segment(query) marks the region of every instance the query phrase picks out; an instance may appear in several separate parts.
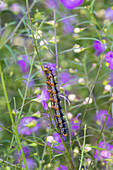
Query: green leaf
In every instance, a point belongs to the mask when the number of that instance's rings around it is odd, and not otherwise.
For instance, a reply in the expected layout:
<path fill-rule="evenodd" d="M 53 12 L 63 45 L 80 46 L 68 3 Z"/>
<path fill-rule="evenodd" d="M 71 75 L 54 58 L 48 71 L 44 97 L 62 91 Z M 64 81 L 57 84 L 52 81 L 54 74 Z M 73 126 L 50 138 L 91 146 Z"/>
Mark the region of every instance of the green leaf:
<path fill-rule="evenodd" d="M 24 98 L 22 92 L 21 94 L 21 90 L 19 88 L 18 91 L 22 99 Z"/>
<path fill-rule="evenodd" d="M 10 34 L 12 30 L 12 28 L 11 27 L 7 27 L 4 33 L 3 34 L 3 35 L 0 40 L 0 49 L 7 43 L 4 43 L 8 40 L 7 39 Z"/>
<path fill-rule="evenodd" d="M 93 10 L 95 0 L 92 1 L 90 7 L 91 5 L 91 12 L 92 14 Z"/>

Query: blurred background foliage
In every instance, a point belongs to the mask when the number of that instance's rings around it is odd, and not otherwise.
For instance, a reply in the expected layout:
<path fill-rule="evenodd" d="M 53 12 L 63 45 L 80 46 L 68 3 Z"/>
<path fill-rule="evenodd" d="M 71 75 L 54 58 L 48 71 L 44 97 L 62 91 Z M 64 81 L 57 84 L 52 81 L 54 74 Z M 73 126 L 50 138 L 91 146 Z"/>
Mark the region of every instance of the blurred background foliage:
<path fill-rule="evenodd" d="M 94 3 L 93 11 L 91 14 L 91 4 L 92 0 L 86 0 L 81 7 L 71 10 L 66 9 L 63 5 L 59 3 L 59 7 L 56 11 L 57 35 L 57 41 L 59 68 L 59 73 L 68 71 L 74 80 L 74 83 L 62 89 L 66 91 L 67 97 L 71 94 L 75 95 L 74 100 L 70 100 L 70 105 L 67 104 L 67 109 L 75 118 L 79 112 L 81 115 L 81 119 L 87 104 L 82 104 L 89 95 L 100 65 L 100 57 L 96 57 L 93 45 L 93 40 L 101 38 L 101 40 L 105 39 L 107 46 L 106 52 L 113 49 L 112 39 L 113 35 L 113 24 L 104 17 L 104 10 L 113 5 L 112 0 L 101 0 Z M 31 61 L 36 54 L 34 51 L 34 43 L 32 37 L 31 28 L 28 16 L 26 14 L 26 3 L 22 0 L 6 0 L 6 8 L 2 11 L 0 11 L 0 63 L 3 72 L 11 108 L 13 113 L 15 106 L 17 111 L 19 111 L 23 101 L 26 87 L 23 81 L 23 74 L 18 66 L 17 62 L 24 55 L 31 57 Z M 38 1 L 31 9 L 30 13 L 34 34 L 36 34 L 36 39 L 37 46 L 41 60 L 44 63 L 49 62 L 54 63 L 56 62 L 54 36 L 54 26 L 52 22 L 54 20 L 53 9 L 49 8 L 45 3 L 47 1 Z M 92 96 L 95 102 L 92 102 L 88 107 L 87 113 L 82 124 L 86 124 L 89 129 L 87 133 L 95 135 L 94 137 L 90 137 L 86 139 L 91 145 L 95 145 L 96 138 L 99 131 L 94 121 L 94 117 L 97 109 L 104 109 L 108 110 L 110 98 L 110 91 L 105 92 L 105 86 L 104 82 L 109 80 L 110 69 L 106 65 L 103 59 L 101 69 L 93 91 Z M 39 95 L 46 86 L 45 82 L 39 70 L 39 63 L 38 58 L 36 55 L 32 69 L 32 75 L 35 82 L 33 86 L 28 88 L 27 95 L 24 103 L 30 102 L 24 106 L 22 113 L 23 116 L 31 116 L 38 111 L 41 113 L 47 113 L 42 107 L 41 103 L 30 101 L 37 96 L 36 91 L 38 87 Z M 0 124 L 6 128 L 12 129 L 10 118 L 8 113 L 6 99 L 5 101 L 2 84 L 0 80 Z M 12 134 L 5 129 L 0 132 L 0 142 L 1 140 L 0 153 L 1 156 L 7 152 L 11 142 Z M 69 23 L 74 28 L 72 32 L 68 32 L 68 26 L 64 32 L 65 23 L 62 22 L 62 16 L 67 18 L 72 15 L 74 17 L 70 17 Z M 18 3 L 20 9 L 16 12 L 11 9 L 11 4 Z M 44 139 L 47 130 L 41 129 L 38 135 Z M 29 6 L 32 6 L 33 0 L 29 0 Z M 107 138 L 112 140 L 112 135 L 107 135 Z M 62 98 L 62 105 L 64 111 L 64 102 Z M 81 29 L 76 34 L 76 28 Z M 47 46 L 44 45 L 44 41 L 48 42 Z M 42 120 L 45 119 L 42 115 Z M 77 45 L 78 52 L 75 45 Z M 14 118 L 16 116 L 14 111 Z M 82 79 L 82 82 L 78 81 Z"/>

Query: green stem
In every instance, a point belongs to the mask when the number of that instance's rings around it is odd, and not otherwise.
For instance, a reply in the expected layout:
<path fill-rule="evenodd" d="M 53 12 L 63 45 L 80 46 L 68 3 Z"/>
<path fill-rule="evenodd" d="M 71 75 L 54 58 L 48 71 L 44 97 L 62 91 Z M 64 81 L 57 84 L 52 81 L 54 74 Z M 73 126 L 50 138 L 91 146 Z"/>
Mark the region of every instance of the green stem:
<path fill-rule="evenodd" d="M 65 151 L 66 151 L 67 156 L 71 166 L 72 170 L 77 170 L 76 166 L 75 168 L 73 164 L 73 163 L 69 154 L 69 152 L 67 148 L 65 143 L 61 134 L 59 134 L 61 139 L 64 146 Z"/>
<path fill-rule="evenodd" d="M 23 160 L 25 167 L 26 170 L 28 170 L 25 158 L 21 144 L 18 133 L 17 128 L 15 125 L 12 114 L 10 106 L 9 102 L 10 104 L 7 93 L 4 79 L 2 70 L 1 69 L 1 65 L 0 68 L 0 72 L 2 85 L 5 97 L 7 102 L 7 106 L 8 108 L 9 114 L 13 127 L 13 129 L 15 133 L 17 140 L 17 142 L 21 151 Z"/>
<path fill-rule="evenodd" d="M 84 154 L 85 143 L 86 133 L 86 126 L 85 124 L 84 133 L 84 140 L 82 149 L 82 153 L 80 163 L 79 170 L 81 170 L 83 160 Z"/>
<path fill-rule="evenodd" d="M 28 15 L 30 23 L 31 31 L 33 37 L 34 47 L 36 51 L 38 58 L 39 64 L 41 67 L 44 74 L 45 76 L 45 73 L 43 69 L 43 65 L 41 61 L 40 57 L 37 46 L 37 41 L 35 41 L 34 32 L 33 33 L 33 28 L 30 15 L 29 11 L 30 13 L 28 0 L 26 0 L 26 5 L 28 12 L 29 10 Z"/>
<path fill-rule="evenodd" d="M 30 79 L 31 74 L 34 61 L 35 57 L 35 53 L 31 64 L 31 65 L 28 77 L 27 82 L 27 83 L 24 96 L 22 104 L 18 117 L 18 122 L 20 119 L 20 118 L 24 105 L 27 94 L 29 81 Z"/>
<path fill-rule="evenodd" d="M 97 140 L 97 145 L 96 146 L 98 147 L 99 142 L 105 127 L 108 116 L 111 108 L 112 102 L 109 107 L 108 112 L 105 119 L 104 124 L 99 135 L 98 142 Z M 93 155 L 89 166 L 88 169 L 89 170 L 92 164 L 92 161 L 94 160 L 92 160 L 94 157 L 96 150 L 96 148 Z"/>

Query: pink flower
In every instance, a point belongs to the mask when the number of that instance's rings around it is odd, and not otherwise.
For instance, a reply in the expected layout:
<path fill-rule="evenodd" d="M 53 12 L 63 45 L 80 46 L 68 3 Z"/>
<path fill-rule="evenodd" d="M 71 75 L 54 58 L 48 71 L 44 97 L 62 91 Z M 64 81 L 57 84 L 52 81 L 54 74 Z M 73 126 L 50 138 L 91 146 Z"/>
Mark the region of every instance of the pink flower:
<path fill-rule="evenodd" d="M 106 143 L 103 141 L 101 141 L 98 146 L 99 148 L 106 149 L 104 150 L 99 150 L 97 149 L 95 153 L 94 158 L 98 160 L 101 160 L 102 157 L 103 160 L 108 159 L 112 156 L 110 155 L 112 154 L 109 152 L 113 150 L 113 145 L 108 144 L 110 143 Z"/>
<path fill-rule="evenodd" d="M 17 13 L 21 12 L 21 9 L 18 3 L 13 3 L 10 7 L 11 11 L 14 11 L 12 12 L 19 14 Z"/>
<path fill-rule="evenodd" d="M 4 2 L 0 1 L 0 11 L 3 11 L 5 9 L 6 5 Z"/>

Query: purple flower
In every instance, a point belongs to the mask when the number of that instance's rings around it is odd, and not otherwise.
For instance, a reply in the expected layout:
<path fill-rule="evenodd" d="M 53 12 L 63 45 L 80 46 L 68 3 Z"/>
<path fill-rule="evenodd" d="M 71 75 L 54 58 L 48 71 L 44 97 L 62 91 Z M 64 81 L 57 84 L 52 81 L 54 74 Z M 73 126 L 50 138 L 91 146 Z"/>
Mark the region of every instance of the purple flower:
<path fill-rule="evenodd" d="M 10 7 L 11 11 L 13 11 L 13 12 L 18 14 L 21 10 L 21 9 L 18 3 L 13 3 Z"/>
<path fill-rule="evenodd" d="M 24 60 L 21 60 L 17 61 L 17 63 L 19 66 L 22 72 L 24 73 L 28 72 L 29 68 L 29 64 L 28 66 L 27 64 Z"/>
<path fill-rule="evenodd" d="M 112 69 L 113 69 L 113 52 L 111 51 L 110 51 L 106 53 L 105 56 L 105 61 L 109 63 L 109 68 Z"/>
<path fill-rule="evenodd" d="M 60 1 L 65 7 L 69 9 L 73 9 L 79 6 L 83 3 L 84 0 L 60 0 Z"/>
<path fill-rule="evenodd" d="M 109 65 L 109 67 L 112 71 L 113 69 L 113 59 L 112 59 Z"/>
<path fill-rule="evenodd" d="M 1 122 L 0 121 L 0 126 L 2 126 L 4 127 L 3 123 Z M 0 127 L 0 132 L 3 130 L 3 129 L 4 128 Z"/>
<path fill-rule="evenodd" d="M 44 89 L 43 91 L 42 89 L 41 95 L 37 94 L 37 98 L 40 98 L 41 100 L 41 102 L 45 110 L 48 110 L 48 106 L 46 102 L 49 100 L 49 94 L 48 90 Z"/>
<path fill-rule="evenodd" d="M 80 126 L 81 120 L 78 119 L 79 115 L 80 117 L 80 112 L 75 118 L 72 118 L 70 123 L 72 131 L 72 135 L 75 136 L 78 131 L 78 130 Z"/>
<path fill-rule="evenodd" d="M 17 63 L 19 65 L 21 72 L 26 73 L 29 71 L 29 61 L 26 55 L 23 55 L 22 58 L 22 60 L 18 60 Z"/>
<path fill-rule="evenodd" d="M 111 72 L 109 76 L 110 82 L 108 84 L 112 86 L 113 86 L 113 72 Z"/>
<path fill-rule="evenodd" d="M 40 123 L 38 123 L 38 121 L 33 117 L 25 117 L 21 119 L 19 124 L 18 127 L 18 133 L 22 134 L 23 135 L 30 135 L 34 132 L 38 131 L 40 127 Z"/>
<path fill-rule="evenodd" d="M 48 106 L 46 102 L 47 101 L 49 100 L 49 94 L 48 90 L 44 89 L 41 93 L 41 102 L 45 110 L 48 110 Z"/>
<path fill-rule="evenodd" d="M 66 82 L 70 81 L 71 74 L 68 72 L 63 72 L 59 75 L 61 76 L 61 80 L 63 84 L 68 83 Z"/>
<path fill-rule="evenodd" d="M 19 66 L 22 73 L 24 73 L 23 76 L 24 79 L 27 79 L 25 80 L 23 80 L 23 81 L 26 87 L 27 83 L 27 81 L 26 80 L 28 80 L 29 64 L 30 65 L 28 58 L 26 55 L 23 55 L 21 60 L 18 60 L 17 63 Z M 35 83 L 33 79 L 32 81 L 30 77 L 30 79 L 28 85 L 28 87 L 33 87 Z M 33 76 L 29 76 L 31 77 Z"/>
<path fill-rule="evenodd" d="M 26 158 L 27 157 L 30 155 L 30 149 L 27 147 L 22 147 L 23 152 Z M 16 162 L 19 163 L 19 158 L 20 160 L 18 150 L 16 148 L 15 153 L 16 158 L 17 156 Z M 21 150 L 19 149 L 21 157 L 22 158 Z"/>
<path fill-rule="evenodd" d="M 61 21 L 64 23 L 63 28 L 63 30 L 65 35 L 68 34 L 72 33 L 74 29 L 74 26 L 72 24 L 70 19 L 68 18 L 65 19 Z"/>
<path fill-rule="evenodd" d="M 32 78 L 31 80 L 32 75 L 31 74 L 30 79 L 28 85 L 28 87 L 33 87 L 35 83 L 35 82 Z M 27 85 L 28 75 L 29 74 L 25 74 L 24 73 L 23 78 L 27 80 L 23 80 L 25 87 Z"/>
<path fill-rule="evenodd" d="M 30 155 L 30 149 L 26 147 L 22 147 L 23 152 L 25 156 L 25 159 L 27 166 L 28 169 L 31 170 L 35 168 L 36 164 L 35 160 L 29 157 Z M 21 158 L 20 159 L 19 154 L 17 148 L 15 151 L 16 163 L 19 164 L 20 164 L 21 160 L 22 162 L 22 167 L 24 167 L 25 169 L 24 162 L 22 160 L 22 156 L 20 148 L 19 151 L 20 149 L 20 154 Z"/>
<path fill-rule="evenodd" d="M 61 86 L 62 84 L 65 89 L 67 86 L 75 84 L 77 81 L 76 79 L 75 81 L 76 77 L 77 76 L 74 76 L 68 72 L 64 72 L 60 73 L 61 80 L 60 84 Z M 63 85 L 63 84 L 64 84 L 65 85 Z"/>
<path fill-rule="evenodd" d="M 105 11 L 105 17 L 108 19 L 113 20 L 113 11 L 111 7 L 110 7 L 106 10 Z"/>
<path fill-rule="evenodd" d="M 52 74 L 54 74 L 56 66 L 57 65 L 52 63 L 48 63 L 43 65 L 45 66 L 43 67 L 47 67 L 51 69 L 52 70 Z M 43 77 L 44 75 L 44 74 L 41 67 L 40 68 L 40 72 L 42 75 Z"/>
<path fill-rule="evenodd" d="M 59 167 L 55 170 L 61 170 L 61 169 L 64 170 L 68 170 L 68 167 L 66 166 L 60 165 L 60 168 Z"/>
<path fill-rule="evenodd" d="M 64 145 L 63 145 L 60 137 L 58 133 L 54 133 L 53 135 L 54 143 L 49 142 L 48 140 L 47 144 L 48 142 L 48 146 L 52 147 L 52 148 L 60 150 L 60 151 L 53 150 L 54 152 L 61 153 L 65 150 L 64 147 Z M 64 141 L 65 139 L 64 135 L 63 137 L 62 135 L 63 139 Z"/>
<path fill-rule="evenodd" d="M 112 126 L 113 126 L 113 119 L 110 114 L 109 112 L 109 115 L 107 110 L 100 110 L 100 111 L 96 113 L 95 118 L 95 122 L 101 127 L 103 127 L 107 114 L 108 114 L 108 117 L 106 122 L 105 129 L 107 129 Z"/>
<path fill-rule="evenodd" d="M 25 158 L 25 159 L 27 166 L 28 169 L 31 170 L 35 169 L 36 165 L 37 165 L 35 160 L 32 158 Z M 25 168 L 24 162 L 22 162 L 22 167 Z"/>
<path fill-rule="evenodd" d="M 105 45 L 100 42 L 101 41 L 95 40 L 93 44 L 93 46 L 95 50 L 95 55 L 98 56 L 105 51 Z"/>
<path fill-rule="evenodd" d="M 71 81 L 73 79 L 72 75 L 68 72 L 63 72 L 60 74 L 61 80 L 61 84 L 64 84 L 64 87 L 68 87 L 66 86 L 71 85 L 74 83 Z M 70 82 L 69 83 L 69 81 L 70 81 Z M 75 84 L 75 81 L 74 82 Z"/>
<path fill-rule="evenodd" d="M 59 134 L 57 133 L 53 133 L 53 136 L 56 142 L 57 141 L 58 143 L 62 143 L 62 141 Z M 63 137 L 62 135 L 63 139 L 64 141 L 65 139 L 64 135 Z"/>
<path fill-rule="evenodd" d="M 43 100 L 41 102 L 43 107 L 44 107 L 45 110 L 48 110 L 48 106 L 46 102 Z"/>
<path fill-rule="evenodd" d="M 53 150 L 53 151 L 60 154 L 61 153 L 65 151 L 64 146 L 62 143 L 55 143 L 55 145 L 54 143 L 52 148 L 60 150 L 61 151 Z"/>
<path fill-rule="evenodd" d="M 111 61 L 113 58 L 113 52 L 111 51 L 110 51 L 106 53 L 105 56 L 105 61 L 109 63 L 111 63 Z"/>
<path fill-rule="evenodd" d="M 45 3 L 48 8 L 53 8 L 51 9 L 55 8 L 58 8 L 59 7 L 58 2 L 58 0 L 46 0 Z"/>
<path fill-rule="evenodd" d="M 6 5 L 3 1 L 0 1 L 0 11 L 3 11 L 5 9 Z"/>
<path fill-rule="evenodd" d="M 106 143 L 103 141 L 99 143 L 98 147 L 101 148 L 106 149 L 104 150 L 96 150 L 94 157 L 95 159 L 99 160 L 104 159 L 102 160 L 109 159 L 111 156 L 110 150 L 111 152 L 113 149 L 113 145 L 108 144 L 110 143 Z"/>

